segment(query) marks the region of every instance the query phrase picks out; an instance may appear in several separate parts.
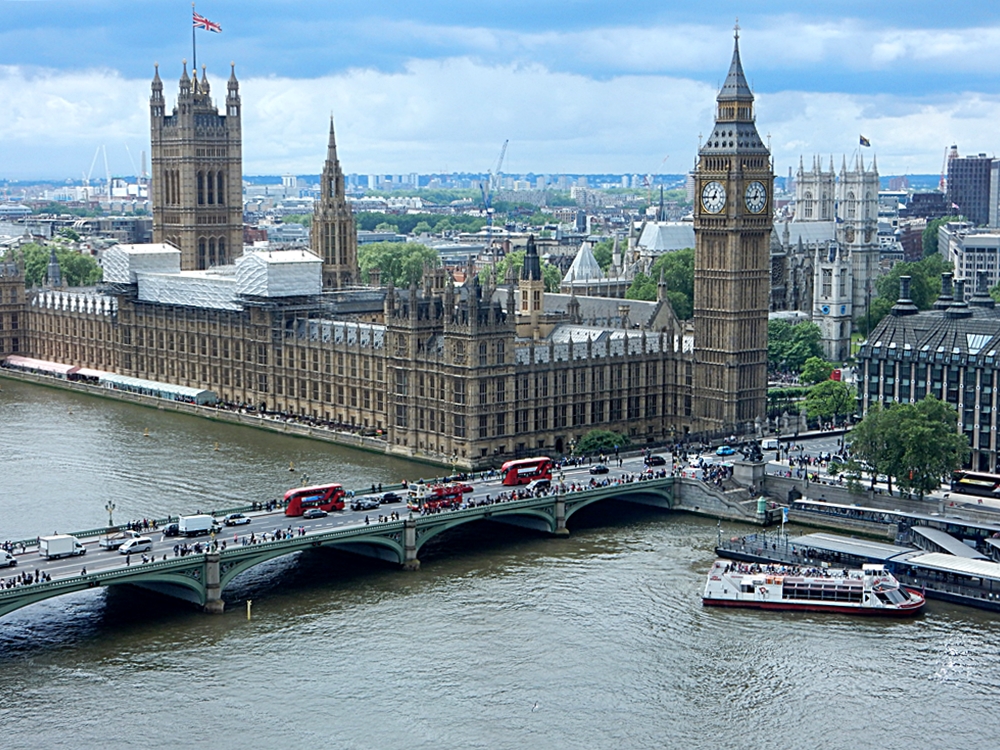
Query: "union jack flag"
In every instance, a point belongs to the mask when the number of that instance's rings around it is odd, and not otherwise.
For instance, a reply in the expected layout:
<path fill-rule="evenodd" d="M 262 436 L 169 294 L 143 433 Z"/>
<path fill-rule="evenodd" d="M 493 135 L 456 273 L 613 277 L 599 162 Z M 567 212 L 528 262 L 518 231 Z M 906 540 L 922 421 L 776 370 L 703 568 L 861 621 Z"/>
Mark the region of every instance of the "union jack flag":
<path fill-rule="evenodd" d="M 221 24 L 215 23 L 193 11 L 193 24 L 194 28 L 200 28 L 210 32 L 221 33 Z"/>

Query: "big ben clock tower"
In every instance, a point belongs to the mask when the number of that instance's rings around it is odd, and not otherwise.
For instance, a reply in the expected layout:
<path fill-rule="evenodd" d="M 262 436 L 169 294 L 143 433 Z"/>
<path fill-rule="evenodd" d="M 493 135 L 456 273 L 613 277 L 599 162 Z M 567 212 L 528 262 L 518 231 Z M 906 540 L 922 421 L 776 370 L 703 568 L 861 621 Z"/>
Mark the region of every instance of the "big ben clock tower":
<path fill-rule="evenodd" d="M 769 249 L 773 207 L 773 176 L 769 151 L 755 127 L 754 98 L 744 76 L 738 47 L 739 29 L 737 25 L 731 67 L 717 99 L 716 121 L 712 132 L 701 148 L 695 176 L 694 222 L 695 236 L 694 314 L 695 337 L 694 410 L 702 429 L 711 432 L 740 433 L 766 414 L 767 364 L 767 330 L 769 299 Z"/>

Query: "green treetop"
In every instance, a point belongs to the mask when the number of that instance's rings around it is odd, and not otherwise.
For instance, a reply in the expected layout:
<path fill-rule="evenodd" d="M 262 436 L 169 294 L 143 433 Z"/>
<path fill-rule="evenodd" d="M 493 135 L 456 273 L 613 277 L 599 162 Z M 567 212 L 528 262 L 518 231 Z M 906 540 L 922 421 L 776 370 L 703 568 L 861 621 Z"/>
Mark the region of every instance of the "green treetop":
<path fill-rule="evenodd" d="M 440 265 L 440 259 L 436 250 L 418 243 L 377 242 L 360 245 L 358 251 L 358 260 L 364 282 L 369 283 L 369 271 L 375 268 L 380 270 L 382 284 L 387 283 L 391 277 L 394 286 L 404 288 L 413 283 L 419 283 L 425 266 L 436 267 Z"/>

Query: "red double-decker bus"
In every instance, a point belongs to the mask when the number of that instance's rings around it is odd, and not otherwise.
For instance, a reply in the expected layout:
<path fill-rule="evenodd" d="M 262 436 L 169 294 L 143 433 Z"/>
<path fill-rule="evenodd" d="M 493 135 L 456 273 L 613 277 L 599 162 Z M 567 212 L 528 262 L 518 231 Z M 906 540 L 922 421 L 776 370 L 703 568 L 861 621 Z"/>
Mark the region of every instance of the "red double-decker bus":
<path fill-rule="evenodd" d="M 537 479 L 552 479 L 553 462 L 551 458 L 543 456 L 509 461 L 503 464 L 500 471 L 503 485 L 512 486 L 527 484 Z"/>
<path fill-rule="evenodd" d="M 308 508 L 320 508 L 325 511 L 343 510 L 345 506 L 344 498 L 346 494 L 341 484 L 328 484 L 292 489 L 286 492 L 284 498 L 286 505 L 285 516 L 301 516 Z"/>

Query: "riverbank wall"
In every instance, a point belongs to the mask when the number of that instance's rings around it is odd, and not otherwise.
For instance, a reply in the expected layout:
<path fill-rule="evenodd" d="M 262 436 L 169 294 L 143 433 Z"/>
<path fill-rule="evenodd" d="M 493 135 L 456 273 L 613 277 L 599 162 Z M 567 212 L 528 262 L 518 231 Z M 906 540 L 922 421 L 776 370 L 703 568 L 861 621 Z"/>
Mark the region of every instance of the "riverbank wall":
<path fill-rule="evenodd" d="M 45 375 L 15 371 L 0 367 L 0 377 L 47 387 L 78 392 L 93 396 L 127 402 L 162 411 L 172 411 L 215 421 L 245 426 L 291 436 L 324 441 L 373 453 L 407 459 L 431 466 L 446 467 L 451 465 L 445 456 L 440 462 L 414 455 L 404 455 L 391 449 L 385 440 L 349 432 L 334 430 L 286 421 L 279 418 L 169 400 L 147 395 L 132 393 L 79 382 L 63 380 Z"/>

